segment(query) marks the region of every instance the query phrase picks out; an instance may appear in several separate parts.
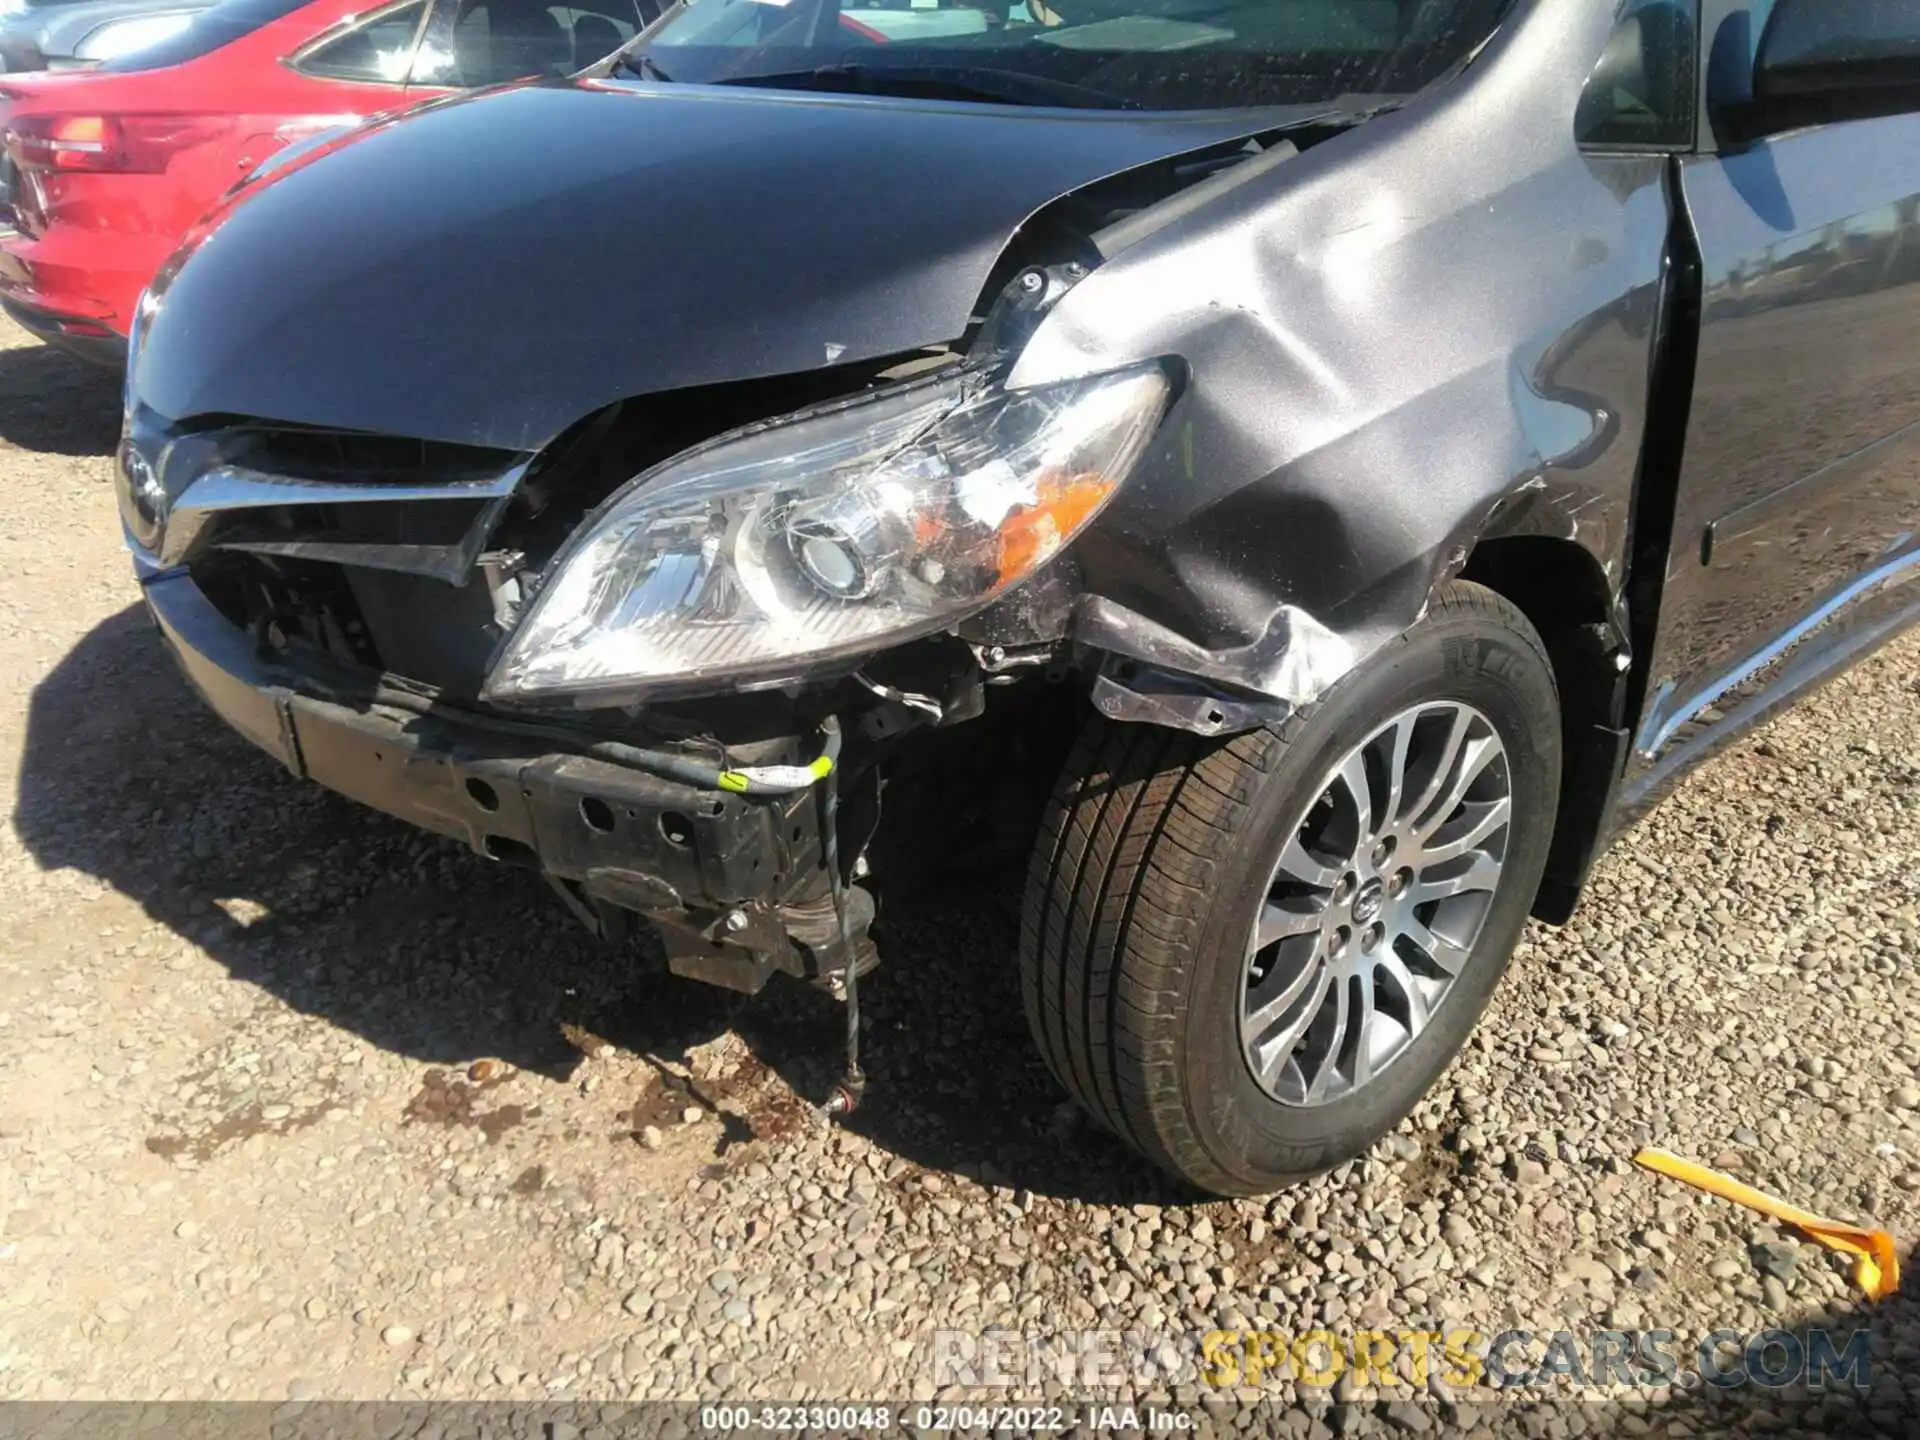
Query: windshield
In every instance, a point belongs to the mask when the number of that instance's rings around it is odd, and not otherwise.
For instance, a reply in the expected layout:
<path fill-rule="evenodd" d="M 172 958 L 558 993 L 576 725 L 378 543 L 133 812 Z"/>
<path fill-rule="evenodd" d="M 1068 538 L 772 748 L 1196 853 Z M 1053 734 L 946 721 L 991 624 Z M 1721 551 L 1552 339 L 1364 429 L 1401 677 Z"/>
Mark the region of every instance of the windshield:
<path fill-rule="evenodd" d="M 1201 109 L 1390 100 L 1410 94 L 1462 65 L 1492 32 L 1511 0 L 684 0 L 620 60 L 620 69 L 658 80 L 912 94 L 1033 104 L 1133 109 Z"/>
<path fill-rule="evenodd" d="M 144 71 L 183 63 L 210 53 L 300 8 L 310 0 L 223 0 L 196 14 L 190 24 L 178 34 L 105 63 L 101 68 L 111 71 Z"/>

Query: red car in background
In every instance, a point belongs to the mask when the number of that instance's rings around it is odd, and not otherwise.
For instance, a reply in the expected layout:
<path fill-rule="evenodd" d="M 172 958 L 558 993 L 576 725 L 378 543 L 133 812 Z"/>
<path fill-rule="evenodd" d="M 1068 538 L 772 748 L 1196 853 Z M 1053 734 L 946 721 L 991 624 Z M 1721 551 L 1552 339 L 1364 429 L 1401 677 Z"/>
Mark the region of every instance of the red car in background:
<path fill-rule="evenodd" d="M 0 307 L 40 337 L 102 363 L 119 364 L 137 297 L 196 220 L 250 171 L 290 142 L 451 90 L 574 72 L 615 50 L 658 13 L 654 0 L 409 0 L 368 9 L 364 0 L 222 0 L 178 35 L 96 69 L 0 77 Z"/>

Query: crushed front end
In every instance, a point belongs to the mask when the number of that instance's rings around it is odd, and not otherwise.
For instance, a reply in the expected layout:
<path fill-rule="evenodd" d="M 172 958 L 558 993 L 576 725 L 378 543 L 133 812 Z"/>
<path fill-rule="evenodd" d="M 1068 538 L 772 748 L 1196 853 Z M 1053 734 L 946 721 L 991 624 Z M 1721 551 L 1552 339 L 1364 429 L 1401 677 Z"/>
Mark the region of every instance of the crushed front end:
<path fill-rule="evenodd" d="M 158 572 L 145 583 L 146 602 L 183 671 L 216 713 L 300 776 L 424 828 L 459 840 L 491 859 L 541 869 L 575 915 L 600 934 L 617 939 L 636 915 L 656 924 L 675 972 L 754 992 L 777 970 L 838 988 L 850 950 L 869 964 L 871 904 L 857 887 L 848 892 L 850 947 L 840 938 L 825 871 L 820 808 L 808 790 L 751 796 L 724 789 L 721 776 L 751 770 L 749 755 L 776 763 L 798 760 L 807 741 L 822 749 L 818 734 L 734 742 L 723 765 L 710 759 L 718 749 L 643 726 L 542 725 L 463 706 L 378 668 L 342 659 L 284 623 L 295 615 L 312 616 L 315 630 L 356 635 L 371 647 L 378 632 L 356 617 L 350 590 L 334 594 L 312 567 L 251 560 Z M 712 770 L 713 784 L 673 776 L 681 764 L 690 777 Z"/>
<path fill-rule="evenodd" d="M 1265 114 L 1082 115 L 906 102 L 857 104 L 581 82 L 435 106 L 284 169 L 204 225 L 158 277 L 133 327 L 120 473 L 122 517 L 155 617 L 194 684 L 229 722 L 301 776 L 548 878 L 572 913 L 609 938 L 638 922 L 658 931 L 673 972 L 752 993 L 781 973 L 846 996 L 852 1032 L 878 896 L 926 862 L 880 827 L 918 809 L 939 841 L 971 820 L 1019 846 L 1031 837 L 1086 712 L 1217 738 L 1274 723 L 1353 662 L 1347 640 L 1314 622 L 1310 578 L 1349 592 L 1358 566 L 1326 509 L 1273 503 L 1280 475 L 1221 390 L 1200 383 L 1179 332 L 1064 357 L 1061 341 L 1092 344 L 1113 312 L 1081 300 L 1117 258 L 1169 240 L 1194 207 L 1265 189 L 1308 147 L 1351 127 L 1318 105 Z M 587 176 L 565 190 L 569 224 L 543 219 L 557 150 L 594 175 L 643 142 L 661 194 L 702 208 L 700 223 Z M 789 193 L 791 152 L 894 202 L 864 212 Z M 740 246 L 734 191 L 788 217 L 781 257 Z M 348 190 L 379 219 L 354 228 L 352 253 L 311 239 Z M 739 136 L 728 161 L 756 171 L 715 189 L 714 127 Z M 546 258 L 539 287 L 493 285 L 531 247 Z M 1296 540 L 1339 558 L 1298 573 L 1273 558 Z M 563 148 L 492 144 L 515 127 L 570 137 Z M 451 153 L 508 155 L 513 176 L 445 163 Z M 639 251 L 673 258 L 642 285 L 617 260 Z M 922 155 L 949 157 L 936 186 Z M 1243 313 L 1195 300 L 1207 318 Z"/>
<path fill-rule="evenodd" d="M 119 461 L 122 518 L 152 613 L 184 672 L 218 714 L 298 775 L 500 860 L 540 869 L 577 918 L 612 939 L 640 920 L 657 931 L 673 972 L 750 993 L 779 972 L 844 995 L 875 959 L 869 874 L 885 759 L 909 736 L 980 717 L 989 692 L 1060 660 L 1073 586 L 1061 553 L 1117 488 L 1166 414 L 1178 377 L 1157 363 L 1031 392 L 1007 392 L 990 327 L 978 361 L 941 348 L 865 369 L 611 405 L 534 454 L 220 418 L 175 422 L 131 398 Z M 1050 282 L 1039 271 L 1010 285 L 1012 309 L 1036 310 Z"/>

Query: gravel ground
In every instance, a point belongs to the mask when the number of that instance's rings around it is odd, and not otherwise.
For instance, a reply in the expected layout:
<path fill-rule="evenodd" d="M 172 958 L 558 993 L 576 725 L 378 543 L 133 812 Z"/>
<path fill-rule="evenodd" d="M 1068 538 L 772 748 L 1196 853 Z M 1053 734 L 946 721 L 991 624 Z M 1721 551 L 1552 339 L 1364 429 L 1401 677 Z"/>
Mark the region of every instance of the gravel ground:
<path fill-rule="evenodd" d="M 1214 1328 L 1673 1329 L 1687 1347 L 1713 1329 L 1871 1327 L 1875 1386 L 1868 1399 L 1793 1411 L 1796 1423 L 1912 1434 L 1920 1424 L 1920 1329 L 1911 1300 L 1864 1305 L 1837 1260 L 1746 1214 L 1629 1166 L 1640 1143 L 1662 1143 L 1830 1214 L 1920 1233 L 1920 988 L 1909 960 L 1920 923 L 1920 639 L 1894 646 L 1702 773 L 1605 861 L 1573 926 L 1532 931 L 1490 1016 L 1440 1089 L 1366 1160 L 1268 1202 L 1194 1204 L 1063 1106 L 1026 1042 L 1012 963 L 1018 869 L 974 871 L 892 919 L 885 965 L 867 988 L 871 1099 L 845 1130 L 820 1127 L 804 1105 L 833 1076 L 838 1007 L 794 986 L 745 1003 L 595 949 L 538 882 L 294 781 L 200 710 L 143 622 L 120 550 L 108 476 L 117 387 L 8 329 L 0 338 L 0 574 L 0 782 L 15 800 L 0 855 L 0 1399 L 955 1399 L 1028 1401 L 1081 1393 L 1056 1381 L 961 1392 L 935 1367 L 938 1331 L 1111 1329 L 1167 1338 L 1163 1361 Z M 1297 1436 L 1522 1423 L 1504 1401 L 1341 1380 L 1330 1397 L 1269 1376 L 1266 1398 L 1316 1404 L 1267 1419 Z M 1719 1408 L 1678 1387 L 1525 1418 L 1531 1429 L 1688 1433 L 1769 1419 L 1751 1388 Z M 1192 1405 L 1203 1389 L 1179 1366 L 1124 1393 Z"/>

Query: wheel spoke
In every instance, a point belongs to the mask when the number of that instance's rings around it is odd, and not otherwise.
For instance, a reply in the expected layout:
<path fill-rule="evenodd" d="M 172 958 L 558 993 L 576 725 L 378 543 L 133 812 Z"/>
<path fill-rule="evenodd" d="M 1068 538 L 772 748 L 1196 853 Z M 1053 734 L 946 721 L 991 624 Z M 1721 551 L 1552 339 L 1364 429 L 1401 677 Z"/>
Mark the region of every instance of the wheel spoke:
<path fill-rule="evenodd" d="M 1359 1002 L 1351 1017 L 1349 1026 L 1353 1055 L 1350 1083 L 1352 1088 L 1357 1089 L 1373 1077 L 1372 1042 L 1376 1013 L 1373 976 L 1363 974 L 1356 985 L 1350 982 L 1348 988 L 1358 991 Z"/>
<path fill-rule="evenodd" d="M 1476 854 L 1468 867 L 1457 874 L 1438 879 L 1429 879 L 1423 874 L 1410 891 L 1411 904 L 1415 906 L 1469 892 L 1491 891 L 1496 888 L 1503 868 L 1500 862 L 1482 851 Z"/>
<path fill-rule="evenodd" d="M 1455 976 L 1469 954 L 1466 948 L 1438 936 L 1426 925 L 1410 919 L 1401 926 L 1401 934 L 1419 950 L 1433 967 L 1449 977 Z"/>
<path fill-rule="evenodd" d="M 1364 840 L 1373 838 L 1374 831 L 1371 789 L 1363 751 L 1358 750 L 1349 756 L 1339 773 L 1341 780 L 1351 796 L 1355 811 L 1356 835 Z"/>
<path fill-rule="evenodd" d="M 1249 995 L 1249 1011 L 1245 1023 L 1248 1032 L 1256 1037 L 1256 1044 L 1263 1043 L 1258 1037 L 1278 1025 L 1327 968 L 1325 961 L 1316 957 L 1282 981 L 1272 975 Z M 1309 1014 L 1314 1006 L 1305 1007 Z"/>
<path fill-rule="evenodd" d="M 1321 1010 L 1331 984 L 1331 968 L 1323 962 L 1309 968 L 1315 979 L 1307 999 L 1295 1013 L 1292 1020 L 1273 1034 L 1256 1039 L 1251 1047 L 1256 1053 L 1258 1063 L 1256 1067 L 1263 1084 L 1270 1084 L 1273 1078 L 1284 1066 L 1304 1033 Z"/>
<path fill-rule="evenodd" d="M 1425 1028 L 1429 1012 L 1425 993 L 1402 959 L 1390 950 L 1383 953 L 1376 964 L 1376 976 L 1384 979 L 1402 1000 L 1409 1035 L 1417 1035 Z"/>
<path fill-rule="evenodd" d="M 1387 792 L 1383 811 L 1382 830 L 1397 825 L 1401 819 L 1407 778 L 1406 769 L 1417 716 L 1403 716 L 1393 728 L 1393 741 L 1387 765 Z"/>
<path fill-rule="evenodd" d="M 1462 750 L 1454 775 L 1435 804 L 1419 812 L 1420 816 L 1413 826 L 1416 835 L 1424 839 L 1447 821 L 1460 806 L 1470 788 L 1489 764 L 1503 752 L 1497 737 L 1489 735 L 1469 742 Z"/>
<path fill-rule="evenodd" d="M 1427 782 L 1407 813 L 1416 819 L 1427 815 L 1454 771 L 1471 722 L 1468 712 L 1463 709 L 1455 708 L 1448 733 L 1441 746 L 1435 766 Z"/>
<path fill-rule="evenodd" d="M 1263 950 L 1283 939 L 1314 932 L 1321 926 L 1320 913 L 1289 909 L 1270 900 L 1264 905 L 1256 927 L 1253 945 L 1254 952 Z"/>
<path fill-rule="evenodd" d="M 1348 1029 L 1351 984 L 1343 974 L 1332 987 L 1335 1011 L 1327 1045 L 1313 1075 L 1306 1078 L 1306 1102 L 1314 1105 L 1325 1099 L 1328 1087 L 1337 1070 L 1338 1057 Z"/>
<path fill-rule="evenodd" d="M 1511 811 L 1510 799 L 1504 795 L 1495 800 L 1466 806 L 1461 833 L 1439 842 L 1440 831 L 1435 832 L 1435 843 L 1428 845 L 1423 853 L 1423 863 L 1431 865 L 1454 860 L 1478 848 L 1508 823 Z"/>
<path fill-rule="evenodd" d="M 1291 878 L 1317 889 L 1331 889 L 1341 872 L 1340 865 L 1323 862 L 1308 852 L 1296 832 L 1289 841 L 1281 857 L 1277 877 Z"/>

